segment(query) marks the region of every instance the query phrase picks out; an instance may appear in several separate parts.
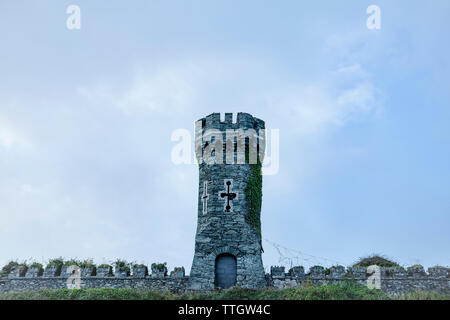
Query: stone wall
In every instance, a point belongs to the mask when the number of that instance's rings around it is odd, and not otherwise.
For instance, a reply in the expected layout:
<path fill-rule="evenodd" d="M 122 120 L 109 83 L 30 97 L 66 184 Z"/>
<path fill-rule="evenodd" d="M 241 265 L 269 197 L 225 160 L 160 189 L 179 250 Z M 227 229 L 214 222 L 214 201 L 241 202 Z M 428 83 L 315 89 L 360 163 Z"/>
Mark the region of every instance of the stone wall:
<path fill-rule="evenodd" d="M 176 268 L 168 276 L 166 272 L 154 272 L 149 275 L 133 272 L 133 275 L 125 275 L 119 272 L 115 274 L 111 273 L 81 272 L 81 287 L 86 289 L 91 288 L 126 288 L 147 289 L 177 293 L 189 292 L 189 276 L 184 275 L 184 268 Z M 391 295 L 398 295 L 413 291 L 435 291 L 441 293 L 450 293 L 450 269 L 442 267 L 429 268 L 426 273 L 422 267 L 416 267 L 407 269 L 399 268 L 380 268 L 380 281 L 381 289 Z M 369 275 L 366 268 L 355 268 L 333 267 L 327 270 L 322 267 L 312 267 L 307 274 L 303 267 L 295 267 L 286 272 L 284 267 L 271 267 L 271 273 L 266 275 L 266 287 L 279 289 L 300 287 L 307 283 L 321 285 L 333 283 L 338 284 L 348 280 L 353 280 L 362 285 L 366 286 Z M 0 278 L 0 292 L 34 291 L 45 289 L 58 289 L 67 288 L 67 280 L 70 275 L 61 271 L 61 276 L 54 275 L 48 276 L 49 272 L 45 273 L 29 270 L 25 273 L 13 272 L 8 277 Z"/>
<path fill-rule="evenodd" d="M 414 291 L 435 291 L 441 293 L 450 293 L 450 268 L 438 267 L 428 268 L 428 272 L 425 272 L 424 268 L 420 266 L 406 269 L 400 267 L 394 268 L 379 268 L 380 272 L 379 283 L 382 290 L 391 295 L 399 295 Z M 271 273 L 266 275 L 267 282 L 268 286 L 279 289 L 300 287 L 306 283 L 311 283 L 317 285 L 323 285 L 333 283 L 339 284 L 344 281 L 353 280 L 362 285 L 366 286 L 368 282 L 369 278 L 374 279 L 373 274 L 369 274 L 366 268 L 355 268 L 333 267 L 329 269 L 325 269 L 322 267 L 317 266 L 311 268 L 307 274 L 304 271 L 303 267 L 295 267 L 286 272 L 284 267 L 271 267 Z"/>
<path fill-rule="evenodd" d="M 149 277 L 141 278 L 121 278 L 111 277 L 107 278 L 95 277 L 90 277 L 88 278 L 81 278 L 81 288 L 85 289 L 96 288 L 123 288 L 146 289 L 161 291 L 169 291 L 175 293 L 180 293 L 185 292 L 188 279 L 188 277 L 180 278 L 166 278 L 158 279 Z M 67 288 L 67 278 L 50 278 L 39 277 L 35 278 L 20 278 L 0 279 L 0 292 L 37 291 L 47 289 L 62 289 Z"/>
<path fill-rule="evenodd" d="M 186 291 L 187 285 L 189 278 L 185 274 L 184 268 L 176 268 L 167 276 L 167 270 L 153 270 L 152 274 L 148 275 L 146 270 L 133 270 L 132 276 L 128 273 L 120 272 L 113 273 L 111 268 L 107 270 L 91 268 L 91 272 L 86 272 L 86 268 L 82 268 L 80 274 L 80 287 L 84 289 L 97 288 L 124 288 L 147 289 L 162 291 L 169 291 L 173 293 L 181 293 Z M 24 274 L 14 271 L 6 278 L 0 278 L 0 292 L 34 291 L 48 289 L 59 289 L 68 288 L 68 280 L 72 275 L 65 272 L 65 268 L 59 272 L 55 269 L 45 270 L 43 274 L 39 276 L 33 270 L 29 270 Z"/>

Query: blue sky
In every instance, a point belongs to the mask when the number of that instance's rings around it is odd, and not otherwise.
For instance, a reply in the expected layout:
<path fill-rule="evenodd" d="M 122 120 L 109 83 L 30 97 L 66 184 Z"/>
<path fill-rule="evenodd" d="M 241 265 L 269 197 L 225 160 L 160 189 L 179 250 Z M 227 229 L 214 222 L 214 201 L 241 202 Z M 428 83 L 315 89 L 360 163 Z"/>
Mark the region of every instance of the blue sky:
<path fill-rule="evenodd" d="M 280 169 L 277 175 L 264 176 L 262 222 L 263 237 L 286 247 L 348 265 L 365 254 L 382 253 L 404 264 L 449 265 L 450 228 L 450 125 L 450 51 L 448 19 L 449 1 L 239 1 L 51 1 L 0 1 L 0 263 L 16 258 L 43 261 L 58 256 L 96 259 L 97 264 L 121 258 L 146 263 L 167 261 L 170 268 L 183 265 L 189 271 L 193 256 L 197 206 L 198 169 L 196 165 L 174 165 L 169 157 L 174 144 L 169 137 L 178 128 L 193 130 L 194 121 L 213 112 L 248 112 L 266 121 L 268 129 L 280 129 Z M 81 8 L 81 30 L 66 29 L 66 8 L 73 3 Z M 366 8 L 374 3 L 381 8 L 381 30 L 366 29 Z M 266 241 L 263 259 L 266 268 L 280 263 L 277 251 Z M 301 264 L 328 262 L 313 258 Z"/>

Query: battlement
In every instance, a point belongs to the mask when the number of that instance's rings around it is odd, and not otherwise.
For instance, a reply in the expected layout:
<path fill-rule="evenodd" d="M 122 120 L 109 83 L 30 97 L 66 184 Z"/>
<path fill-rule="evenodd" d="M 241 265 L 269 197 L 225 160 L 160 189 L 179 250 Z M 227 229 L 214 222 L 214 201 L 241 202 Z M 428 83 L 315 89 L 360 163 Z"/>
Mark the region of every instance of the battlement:
<path fill-rule="evenodd" d="M 257 131 L 260 129 L 265 129 L 265 122 L 247 113 L 239 112 L 234 118 L 233 113 L 225 113 L 223 117 L 220 113 L 213 113 L 205 117 L 198 120 L 201 124 L 200 128 L 204 130 L 213 129 L 217 129 L 221 131 L 224 131 L 228 129 L 254 129 Z"/>
<path fill-rule="evenodd" d="M 199 163 L 218 164 L 243 164 L 247 161 L 253 164 L 257 162 L 257 158 L 262 163 L 264 159 L 265 148 L 266 144 L 265 122 L 247 113 L 238 113 L 234 122 L 232 113 L 225 113 L 223 117 L 218 113 L 213 113 L 203 118 L 199 119 L 195 124 L 195 151 L 197 159 Z M 245 158 L 248 153 L 248 159 Z"/>
<path fill-rule="evenodd" d="M 87 267 L 79 267 L 80 277 L 85 278 L 143 278 L 147 277 L 152 278 L 163 278 L 167 277 L 174 278 L 185 278 L 185 271 L 184 267 L 175 267 L 173 271 L 172 270 L 168 276 L 168 271 L 166 267 L 158 268 L 155 267 L 151 268 L 151 274 L 146 266 L 130 267 L 130 271 L 126 270 L 120 270 L 111 266 L 102 266 L 98 267 L 92 266 Z M 10 279 L 19 279 L 42 278 L 53 279 L 68 278 L 74 274 L 73 267 L 67 266 L 58 267 L 50 266 L 44 269 L 34 267 L 29 269 L 21 268 L 17 268 L 11 271 L 7 278 Z"/>
<path fill-rule="evenodd" d="M 429 268 L 427 273 L 422 266 L 415 266 L 405 269 L 401 267 L 387 268 L 381 267 L 374 271 L 369 272 L 368 268 L 354 267 L 345 268 L 342 266 L 334 266 L 330 268 L 325 268 L 321 266 L 315 266 L 310 268 L 307 274 L 302 266 L 292 267 L 286 274 L 285 267 L 272 267 L 270 274 L 265 275 L 269 286 L 279 289 L 300 287 L 307 283 L 311 283 L 315 285 L 323 285 L 331 283 L 338 284 L 347 281 L 354 281 L 359 284 L 364 286 L 368 284 L 372 278 L 378 277 L 381 290 L 389 294 L 396 295 L 403 294 L 414 291 L 434 291 L 442 293 L 450 293 L 450 268 L 438 266 Z"/>
<path fill-rule="evenodd" d="M 366 279 L 370 274 L 367 270 L 367 268 L 359 267 L 350 267 L 346 268 L 342 266 L 334 266 L 327 269 L 321 266 L 314 266 L 310 268 L 308 273 L 305 273 L 303 266 L 297 266 L 293 267 L 287 272 L 285 272 L 285 266 L 271 266 L 270 277 L 274 279 L 297 278 L 302 279 L 304 278 L 330 280 L 345 279 Z M 414 266 L 406 269 L 399 267 L 379 267 L 381 279 L 408 279 L 412 280 L 417 279 L 448 279 L 450 282 L 450 268 L 439 266 L 428 268 L 427 273 L 422 266 Z"/>
<path fill-rule="evenodd" d="M 86 267 L 80 268 L 80 288 L 138 288 L 164 291 L 168 290 L 175 293 L 189 292 L 193 289 L 188 286 L 190 277 L 185 275 L 184 267 L 176 268 L 168 274 L 166 267 L 159 268 L 153 267 L 150 274 L 146 266 L 132 267 L 131 272 L 115 271 L 109 267 Z M 338 266 L 327 268 L 317 266 L 311 267 L 307 273 L 303 266 L 295 266 L 286 271 L 284 266 L 271 266 L 270 273 L 265 276 L 268 288 L 280 289 L 301 287 L 306 284 L 323 285 L 331 283 L 338 284 L 347 281 L 353 281 L 366 287 L 369 279 L 375 274 L 368 272 L 367 268 L 358 268 Z M 434 291 L 442 293 L 450 293 L 450 268 L 438 266 L 428 268 L 427 273 L 422 266 L 414 266 L 406 269 L 401 267 L 391 268 L 379 268 L 381 290 L 393 295 L 402 294 L 413 291 Z M 8 277 L 0 278 L 0 292 L 21 291 L 33 291 L 47 289 L 56 289 L 67 288 L 68 279 L 74 276 L 68 271 L 70 267 L 66 266 L 61 268 L 49 267 L 44 270 L 38 268 L 20 269 L 13 270 Z"/>

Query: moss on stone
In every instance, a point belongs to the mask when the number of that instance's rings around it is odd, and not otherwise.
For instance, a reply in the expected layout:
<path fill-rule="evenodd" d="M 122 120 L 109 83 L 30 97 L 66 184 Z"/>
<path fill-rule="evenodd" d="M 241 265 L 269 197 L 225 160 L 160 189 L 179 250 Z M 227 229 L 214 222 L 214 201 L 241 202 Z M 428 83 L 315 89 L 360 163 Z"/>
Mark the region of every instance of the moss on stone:
<path fill-rule="evenodd" d="M 0 276 L 2 276 L 7 277 L 11 272 L 11 271 L 15 269 L 20 264 L 16 261 L 10 261 L 9 263 L 4 266 L 0 272 Z"/>
<path fill-rule="evenodd" d="M 46 267 L 49 268 L 53 267 L 57 268 L 61 268 L 64 264 L 64 259 L 61 257 L 53 259 L 52 259 L 48 262 Z"/>
<path fill-rule="evenodd" d="M 35 268 L 41 270 L 43 269 L 43 265 L 42 264 L 37 262 L 33 262 L 30 266 L 30 268 Z"/>
<path fill-rule="evenodd" d="M 249 177 L 245 191 L 247 201 L 249 209 L 248 215 L 246 217 L 246 221 L 251 225 L 257 230 L 259 235 L 261 236 L 261 222 L 260 218 L 262 202 L 262 166 L 259 160 L 256 164 L 250 164 L 250 173 Z"/>
<path fill-rule="evenodd" d="M 164 271 L 167 267 L 166 268 L 167 264 L 166 262 L 162 263 L 152 263 L 151 268 L 152 270 L 156 270 L 155 269 L 160 271 Z"/>
<path fill-rule="evenodd" d="M 119 259 L 117 259 L 114 264 L 116 268 L 120 271 L 130 272 L 130 263 L 125 260 Z"/>
<path fill-rule="evenodd" d="M 367 257 L 361 258 L 354 265 L 353 263 L 353 267 L 364 267 L 366 268 L 372 265 L 376 265 L 380 267 L 400 267 L 400 265 L 394 261 L 392 261 L 383 256 L 379 255 L 372 255 Z"/>

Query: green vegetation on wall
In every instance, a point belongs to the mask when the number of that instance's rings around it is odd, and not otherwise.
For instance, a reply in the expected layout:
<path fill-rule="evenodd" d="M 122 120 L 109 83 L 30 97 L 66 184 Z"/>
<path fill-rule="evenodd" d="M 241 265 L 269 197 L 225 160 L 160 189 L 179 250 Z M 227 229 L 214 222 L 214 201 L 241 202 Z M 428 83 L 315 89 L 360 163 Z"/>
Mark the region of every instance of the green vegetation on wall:
<path fill-rule="evenodd" d="M 251 170 L 245 191 L 247 201 L 249 208 L 249 212 L 246 217 L 246 221 L 256 229 L 261 237 L 261 222 L 260 218 L 262 202 L 262 166 L 260 160 L 255 164 L 250 164 L 250 170 Z"/>
<path fill-rule="evenodd" d="M 58 268 L 62 267 L 64 264 L 64 260 L 61 256 L 60 258 L 50 259 L 46 267 L 49 268 L 53 267 Z"/>
<path fill-rule="evenodd" d="M 130 272 L 130 262 L 129 264 L 126 260 L 118 259 L 117 259 L 114 264 L 117 270 L 121 271 Z"/>
<path fill-rule="evenodd" d="M 13 270 L 19 265 L 17 261 L 10 261 L 9 263 L 4 266 L 0 272 L 0 276 L 4 276 L 5 277 L 9 275 L 12 270 Z"/>
<path fill-rule="evenodd" d="M 353 263 L 353 267 L 362 267 L 366 268 L 372 265 L 376 265 L 380 267 L 388 267 L 386 268 L 393 267 L 400 267 L 400 266 L 397 262 L 392 261 L 381 255 L 380 255 L 375 254 L 370 256 L 361 258 L 354 264 Z"/>
<path fill-rule="evenodd" d="M 42 264 L 37 262 L 33 262 L 30 266 L 30 268 L 35 268 L 40 270 L 43 269 L 43 265 Z"/>
<path fill-rule="evenodd" d="M 156 270 L 155 269 L 160 271 L 164 271 L 166 267 L 167 263 L 165 262 L 163 263 L 152 263 L 151 268 L 152 270 Z"/>

